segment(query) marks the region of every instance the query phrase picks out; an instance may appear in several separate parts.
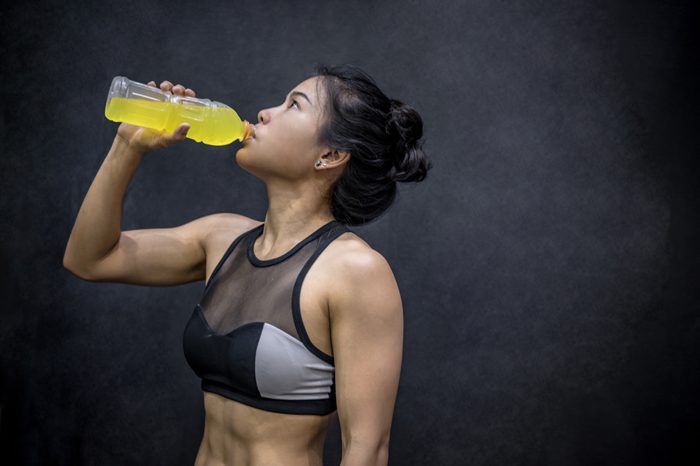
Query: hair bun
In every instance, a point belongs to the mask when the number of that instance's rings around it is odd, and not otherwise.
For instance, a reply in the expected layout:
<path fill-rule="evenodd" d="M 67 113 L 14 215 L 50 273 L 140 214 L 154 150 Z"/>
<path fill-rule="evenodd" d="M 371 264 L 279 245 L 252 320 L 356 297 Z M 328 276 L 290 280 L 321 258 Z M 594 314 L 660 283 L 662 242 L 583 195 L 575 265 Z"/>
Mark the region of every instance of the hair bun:
<path fill-rule="evenodd" d="M 387 133 L 393 136 L 397 139 L 397 148 L 402 152 L 413 146 L 422 137 L 423 127 L 422 120 L 417 112 L 410 106 L 396 99 L 390 99 L 390 108 L 386 128 Z"/>
<path fill-rule="evenodd" d="M 392 181 L 420 181 L 424 179 L 430 166 L 419 142 L 423 134 L 423 122 L 419 114 L 413 107 L 395 99 L 390 99 L 390 108 L 385 130 L 394 140 L 393 148 L 394 164 L 387 175 Z"/>

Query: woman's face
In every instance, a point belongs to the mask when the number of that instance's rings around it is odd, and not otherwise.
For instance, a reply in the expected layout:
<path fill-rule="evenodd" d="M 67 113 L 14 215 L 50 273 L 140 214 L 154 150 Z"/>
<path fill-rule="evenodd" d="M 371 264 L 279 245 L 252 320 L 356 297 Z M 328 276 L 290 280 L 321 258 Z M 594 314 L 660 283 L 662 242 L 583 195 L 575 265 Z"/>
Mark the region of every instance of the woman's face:
<path fill-rule="evenodd" d="M 236 154 L 237 163 L 244 169 L 263 179 L 273 177 L 294 180 L 314 176 L 314 161 L 329 149 L 318 144 L 318 131 L 320 127 L 325 96 L 319 77 L 312 77 L 302 82 L 291 90 L 287 95 L 282 97 L 283 101 L 278 106 L 265 108 L 258 113 L 258 123 L 254 125 L 254 137 L 248 138 Z"/>

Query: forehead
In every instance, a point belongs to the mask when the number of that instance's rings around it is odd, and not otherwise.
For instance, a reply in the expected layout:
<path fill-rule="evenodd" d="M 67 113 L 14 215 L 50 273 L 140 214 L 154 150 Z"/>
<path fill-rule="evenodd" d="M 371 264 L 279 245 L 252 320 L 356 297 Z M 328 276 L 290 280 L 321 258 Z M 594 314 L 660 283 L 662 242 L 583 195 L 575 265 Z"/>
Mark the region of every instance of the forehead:
<path fill-rule="evenodd" d="M 299 91 L 304 92 L 308 95 L 314 94 L 315 96 L 318 91 L 318 87 L 317 84 L 319 80 L 315 76 L 307 79 L 301 82 L 291 90 L 294 91 Z"/>
<path fill-rule="evenodd" d="M 293 92 L 301 92 L 307 95 L 313 104 L 314 107 L 318 107 L 321 102 L 324 95 L 323 86 L 321 86 L 321 80 L 317 77 L 314 76 L 303 81 L 289 91 L 290 95 Z"/>

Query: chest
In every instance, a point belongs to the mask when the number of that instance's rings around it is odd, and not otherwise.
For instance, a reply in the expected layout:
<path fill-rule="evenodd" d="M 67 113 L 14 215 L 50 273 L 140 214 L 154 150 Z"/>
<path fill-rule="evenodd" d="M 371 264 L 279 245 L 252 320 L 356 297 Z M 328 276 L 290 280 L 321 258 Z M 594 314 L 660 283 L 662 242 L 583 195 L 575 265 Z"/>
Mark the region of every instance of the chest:
<path fill-rule="evenodd" d="M 324 353 L 333 356 L 328 303 L 328 291 L 332 276 L 332 266 L 335 249 L 331 243 L 313 262 L 300 281 L 300 288 L 298 292 L 298 308 L 301 321 L 311 343 Z M 211 238 L 207 247 L 206 274 L 205 284 L 208 284 L 216 268 L 225 254 L 230 244 L 232 236 L 231 232 L 221 232 Z"/>

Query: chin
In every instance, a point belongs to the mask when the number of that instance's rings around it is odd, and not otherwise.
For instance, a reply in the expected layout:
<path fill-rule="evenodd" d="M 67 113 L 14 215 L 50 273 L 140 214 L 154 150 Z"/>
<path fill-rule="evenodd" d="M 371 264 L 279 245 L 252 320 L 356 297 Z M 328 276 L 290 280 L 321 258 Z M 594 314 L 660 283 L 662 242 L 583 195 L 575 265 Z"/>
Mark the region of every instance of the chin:
<path fill-rule="evenodd" d="M 253 162 L 254 158 L 246 152 L 245 147 L 242 147 L 236 151 L 234 159 L 237 165 L 244 170 L 256 176 L 256 170 L 257 168 L 255 162 Z"/>

